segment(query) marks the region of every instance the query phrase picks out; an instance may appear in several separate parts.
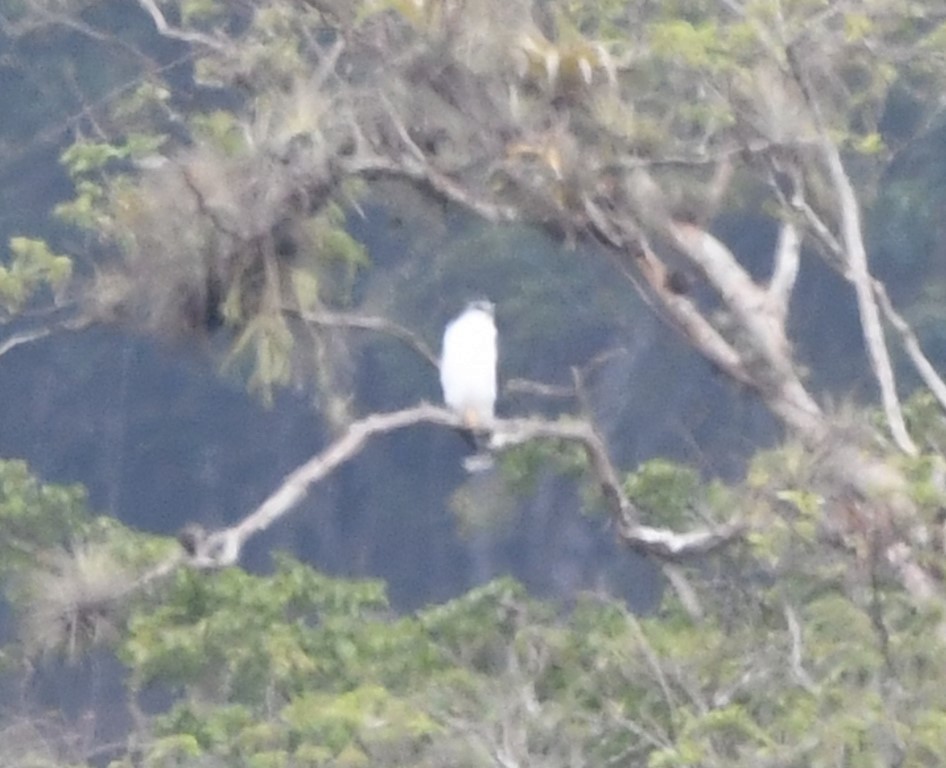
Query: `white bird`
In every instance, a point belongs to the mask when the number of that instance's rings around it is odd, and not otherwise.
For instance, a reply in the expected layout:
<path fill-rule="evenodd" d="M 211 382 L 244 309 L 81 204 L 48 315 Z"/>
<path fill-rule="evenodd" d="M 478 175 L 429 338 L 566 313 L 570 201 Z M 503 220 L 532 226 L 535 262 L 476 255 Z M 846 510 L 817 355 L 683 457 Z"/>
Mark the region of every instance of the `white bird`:
<path fill-rule="evenodd" d="M 460 416 L 474 443 L 491 429 L 494 419 L 497 394 L 497 366 L 498 362 L 497 331 L 494 320 L 494 308 L 492 302 L 480 300 L 471 302 L 461 314 L 448 323 L 444 332 L 440 365 L 440 379 L 446 405 Z"/>

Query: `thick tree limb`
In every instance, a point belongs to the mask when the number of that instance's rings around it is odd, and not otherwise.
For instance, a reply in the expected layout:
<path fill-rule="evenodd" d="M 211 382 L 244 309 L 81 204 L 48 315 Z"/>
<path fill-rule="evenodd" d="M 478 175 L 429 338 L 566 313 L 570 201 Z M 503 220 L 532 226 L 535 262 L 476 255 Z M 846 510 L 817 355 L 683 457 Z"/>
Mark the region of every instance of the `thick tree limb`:
<path fill-rule="evenodd" d="M 758 392 L 772 412 L 809 444 L 820 442 L 826 430 L 820 408 L 804 387 L 795 369 L 784 326 L 784 316 L 774 309 L 769 293 L 755 283 L 730 250 L 704 227 L 673 219 L 663 193 L 651 176 L 639 168 L 628 182 L 637 216 L 647 225 L 669 239 L 678 251 L 702 272 L 738 325 L 741 349 L 726 340 L 691 302 L 668 289 L 666 269 L 655 254 L 637 236 L 638 267 L 667 310 L 697 349 L 729 375 Z M 614 226 L 597 207 L 587 201 L 585 207 L 591 223 L 608 243 L 620 244 L 622 239 Z M 790 237 L 785 245 L 780 290 L 789 291 L 794 279 L 791 273 L 791 250 L 795 245 Z"/>
<path fill-rule="evenodd" d="M 704 611 L 700 599 L 681 566 L 672 562 L 663 562 L 662 567 L 662 572 L 674 590 L 682 606 L 693 621 L 699 621 L 704 617 Z"/>
<path fill-rule="evenodd" d="M 743 357 L 713 326 L 689 298 L 670 289 L 667 269 L 633 225 L 629 230 L 604 211 L 587 195 L 583 197 L 583 216 L 573 212 L 571 225 L 579 231 L 588 230 L 609 246 L 621 269 L 636 286 L 637 282 L 630 269 L 632 265 L 637 268 L 676 327 L 710 360 L 732 378 L 758 391 L 772 410 L 783 422 L 811 443 L 823 438 L 823 421 L 820 409 L 805 389 L 794 370 L 783 325 L 769 305 L 768 294 L 756 285 L 725 246 L 702 228 L 666 221 L 667 232 L 685 254 L 707 274 L 724 301 L 748 332 L 752 344 L 765 360 L 769 373 L 748 370 Z M 407 180 L 492 222 L 517 221 L 523 217 L 520 208 L 495 203 L 477 194 L 418 159 L 415 150 L 409 155 L 393 159 L 360 151 L 343 163 L 345 172 L 362 176 L 386 175 Z"/>
<path fill-rule="evenodd" d="M 699 267 L 716 290 L 727 307 L 751 336 L 751 343 L 780 374 L 793 375 L 788 345 L 782 325 L 768 310 L 765 294 L 738 261 L 730 249 L 705 229 L 687 223 L 673 222 L 668 229 L 677 248 Z"/>
<path fill-rule="evenodd" d="M 683 533 L 640 525 L 637 512 L 624 493 L 620 477 L 611 462 L 603 442 L 588 422 L 580 420 L 551 421 L 538 418 L 496 419 L 491 447 L 496 451 L 536 439 L 551 438 L 580 443 L 585 448 L 591 470 L 598 482 L 620 539 L 629 548 L 667 560 L 677 560 L 708 553 L 740 537 L 746 529 L 744 523 L 732 521 L 716 527 Z M 255 510 L 236 525 L 212 533 L 194 545 L 195 553 L 190 562 L 196 567 L 209 568 L 235 564 L 245 543 L 254 535 L 266 529 L 289 513 L 307 496 L 309 489 L 361 452 L 372 437 L 424 423 L 456 428 L 461 426 L 461 419 L 450 410 L 423 403 L 414 407 L 393 412 L 373 414 L 351 424 L 345 432 L 321 452 L 289 474 L 281 485 Z"/>
<path fill-rule="evenodd" d="M 821 410 L 797 377 L 784 329 L 784 318 L 772 309 L 769 293 L 755 283 L 728 248 L 703 228 L 672 221 L 652 210 L 660 227 L 686 256 L 704 272 L 745 332 L 751 351 L 757 358 L 751 370 L 744 355 L 727 341 L 688 297 L 672 290 L 666 268 L 633 223 L 605 212 L 587 195 L 582 196 L 583 211 L 571 211 L 569 227 L 576 231 L 589 231 L 605 243 L 623 271 L 636 286 L 633 265 L 659 299 L 664 312 L 697 349 L 729 376 L 758 392 L 776 416 L 809 443 L 819 442 L 825 432 Z M 467 209 L 491 222 L 517 221 L 524 215 L 518 207 L 499 204 L 465 187 L 461 181 L 450 178 L 417 157 L 418 149 L 411 147 L 409 153 L 392 160 L 363 149 L 342 163 L 344 172 L 363 176 L 386 175 L 406 180 Z M 791 253 L 794 245 L 790 239 L 786 245 L 779 291 L 788 291 L 792 282 Z M 642 169 L 636 175 L 648 186 L 655 186 Z M 647 199 L 637 201 L 646 208 Z"/>
<path fill-rule="evenodd" d="M 762 359 L 754 366 L 759 370 L 750 370 L 751 384 L 760 394 L 774 414 L 809 443 L 815 443 L 823 439 L 825 428 L 821 409 L 805 388 L 795 370 L 783 322 L 770 309 L 768 296 L 739 264 L 730 250 L 707 230 L 688 224 L 672 221 L 669 232 L 678 248 L 694 263 L 698 265 L 710 281 L 743 330 L 752 349 Z"/>
<path fill-rule="evenodd" d="M 622 232 L 591 199 L 585 198 L 585 209 L 592 232 L 606 245 L 622 273 L 653 308 L 653 298 L 640 284 L 631 266 L 636 267 L 652 293 L 660 302 L 660 308 L 654 307 L 657 316 L 667 320 L 695 346 L 709 360 L 737 382 L 753 387 L 753 379 L 746 370 L 740 355 L 712 325 L 689 298 L 670 289 L 667 268 L 640 233 L 634 230 Z"/>

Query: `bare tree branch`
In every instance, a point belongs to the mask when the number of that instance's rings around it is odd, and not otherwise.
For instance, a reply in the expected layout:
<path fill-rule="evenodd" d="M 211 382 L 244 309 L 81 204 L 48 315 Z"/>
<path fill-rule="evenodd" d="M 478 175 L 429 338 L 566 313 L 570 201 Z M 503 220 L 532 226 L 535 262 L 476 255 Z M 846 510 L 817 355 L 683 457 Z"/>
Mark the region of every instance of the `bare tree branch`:
<path fill-rule="evenodd" d="M 824 135 L 823 140 L 824 150 L 832 178 L 836 186 L 842 218 L 842 235 L 850 271 L 850 278 L 854 284 L 865 342 L 873 371 L 880 387 L 884 411 L 894 439 L 900 449 L 909 455 L 916 455 L 917 449 L 907 430 L 896 389 L 896 381 L 888 351 L 867 264 L 867 257 L 861 229 L 859 207 L 854 189 L 843 167 L 837 147 Z"/>
<path fill-rule="evenodd" d="M 196 32 L 181 30 L 170 26 L 154 0 L 138 0 L 139 6 L 150 15 L 159 33 L 165 37 L 204 46 L 219 52 L 224 52 L 228 51 L 228 46 L 218 39 Z"/>
<path fill-rule="evenodd" d="M 81 317 L 62 322 L 54 323 L 14 334 L 0 343 L 0 357 L 19 346 L 41 340 L 59 332 L 82 330 L 92 325 L 93 321 Z"/>
<path fill-rule="evenodd" d="M 946 384 L 936 371 L 923 351 L 914 331 L 904 317 L 895 309 L 883 283 L 872 276 L 870 282 L 880 308 L 887 320 L 900 336 L 909 359 L 942 408 L 946 411 Z M 830 263 L 848 282 L 853 282 L 853 276 L 850 269 L 846 267 L 844 260 L 844 251 L 820 217 L 810 207 L 804 206 L 803 211 L 806 222 L 818 241 L 826 251 L 837 259 L 837 263 Z"/>
<path fill-rule="evenodd" d="M 844 250 L 841 244 L 831 231 L 830 227 L 822 219 L 807 203 L 803 202 L 800 205 L 800 210 L 809 229 L 827 253 L 834 257 L 837 262 L 830 262 L 831 266 L 841 272 L 846 279 L 850 279 L 848 273 L 849 269 L 846 263 Z"/>
<path fill-rule="evenodd" d="M 662 691 L 665 703 L 669 711 L 674 711 L 678 705 L 677 699 L 669 684 L 658 655 L 648 640 L 637 618 L 630 611 L 627 615 L 627 621 L 636 638 L 638 646 Z"/>
<path fill-rule="evenodd" d="M 383 157 L 358 154 L 342 163 L 344 170 L 348 173 L 367 177 L 378 176 L 388 176 L 405 179 L 420 187 L 431 191 L 445 199 L 471 211 L 490 222 L 510 222 L 519 221 L 522 217 L 520 210 L 516 206 L 493 203 L 476 196 L 455 180 L 434 169 L 428 164 L 409 158 L 403 157 L 396 161 Z"/>
<path fill-rule="evenodd" d="M 784 334 L 784 329 L 778 319 L 766 311 L 766 302 L 764 293 L 740 264 L 730 249 L 705 229 L 687 223 L 673 222 L 669 232 L 678 248 L 699 267 L 719 294 L 727 308 L 731 310 L 741 324 L 751 335 L 751 343 L 780 374 L 792 375 L 788 344 Z"/>
<path fill-rule="evenodd" d="M 946 384 L 936 371 L 924 353 L 914 332 L 903 316 L 896 311 L 882 282 L 875 278 L 872 282 L 872 286 L 884 315 L 896 331 L 900 334 L 907 354 L 923 381 L 930 390 L 945 412 L 946 410 Z"/>
<path fill-rule="evenodd" d="M 812 443 L 823 437 L 823 421 L 820 409 L 805 389 L 794 370 L 783 326 L 767 308 L 766 293 L 755 284 L 728 249 L 705 230 L 677 223 L 672 224 L 670 233 L 682 251 L 712 277 L 711 281 L 724 299 L 733 303 L 735 313 L 749 331 L 773 372 L 762 378 L 748 370 L 740 353 L 726 341 L 688 297 L 673 291 L 669 286 L 667 268 L 634 227 L 626 231 L 601 210 L 588 196 L 583 196 L 585 217 L 577 217 L 572 226 L 591 231 L 609 246 L 609 253 L 632 257 L 615 259 L 624 273 L 640 290 L 630 264 L 638 269 L 673 323 L 702 353 L 729 376 L 759 392 L 778 417 Z M 389 175 L 420 185 L 492 222 L 517 221 L 522 215 L 519 207 L 497 204 L 476 195 L 461 184 L 411 156 L 394 160 L 360 152 L 344 163 L 345 172 L 369 176 L 376 174 Z"/>
<path fill-rule="evenodd" d="M 515 378 L 507 381 L 503 389 L 506 393 L 532 395 L 540 397 L 560 399 L 571 399 L 575 397 L 574 388 L 569 386 L 554 385 L 522 378 Z"/>
<path fill-rule="evenodd" d="M 693 621 L 700 621 L 704 615 L 702 604 L 693 586 L 680 565 L 672 562 L 663 562 L 662 571 L 675 592 L 682 606 Z"/>
<path fill-rule="evenodd" d="M 670 289 L 667 268 L 636 228 L 622 233 L 591 199 L 586 197 L 584 201 L 591 231 L 606 244 L 618 268 L 639 293 L 662 319 L 666 320 L 681 333 L 708 359 L 736 381 L 749 386 L 754 384 L 739 354 L 706 319 L 690 299 Z M 653 298 L 639 282 L 631 266 L 639 270 L 652 294 L 660 300 L 660 307 L 654 306 Z"/>
<path fill-rule="evenodd" d="M 702 271 L 740 327 L 745 354 L 721 338 L 738 363 L 722 367 L 728 374 L 748 384 L 759 393 L 773 412 L 810 444 L 822 440 L 825 428 L 821 410 L 803 385 L 795 369 L 785 331 L 784 316 L 773 311 L 768 294 L 756 284 L 729 248 L 703 227 L 671 218 L 662 191 L 643 169 L 634 173 L 632 195 L 644 221 L 668 238 L 680 252 Z M 703 330 L 707 325 L 715 335 L 720 336 L 699 312 L 690 306 L 696 313 L 696 323 L 689 317 L 690 327 L 701 330 L 701 339 L 690 338 L 702 353 L 714 360 L 720 346 L 709 347 L 714 337 Z M 664 305 L 671 312 L 688 307 L 672 298 L 672 291 L 656 289 Z M 646 261 L 642 259 L 641 268 L 653 288 L 662 281 L 646 274 Z M 644 255 L 656 265 L 656 257 L 645 250 Z M 790 270 L 786 269 L 783 281 L 790 276 Z"/>
<path fill-rule="evenodd" d="M 781 224 L 775 255 L 775 265 L 768 289 L 769 300 L 772 311 L 784 326 L 791 294 L 799 271 L 800 261 L 801 238 L 794 222 L 787 220 Z"/>
<path fill-rule="evenodd" d="M 629 548 L 667 560 L 676 560 L 709 553 L 742 536 L 747 526 L 740 521 L 732 521 L 715 527 L 682 533 L 641 525 L 636 510 L 625 495 L 619 475 L 611 462 L 603 442 L 588 422 L 576 419 L 552 421 L 539 418 L 496 419 L 491 444 L 492 449 L 499 450 L 535 439 L 558 439 L 580 443 L 585 449 L 591 469 L 600 486 L 620 539 Z M 425 403 L 404 410 L 373 414 L 351 424 L 343 434 L 321 452 L 289 474 L 281 485 L 255 510 L 234 526 L 213 532 L 195 545 L 195 553 L 190 562 L 196 567 L 220 567 L 235 564 L 245 543 L 254 535 L 266 529 L 290 512 L 308 494 L 309 489 L 358 454 L 373 436 L 388 433 L 422 423 L 459 428 L 463 421 L 452 411 Z"/>
<path fill-rule="evenodd" d="M 680 222 L 671 222 L 669 234 L 674 238 L 675 245 L 703 271 L 743 329 L 753 352 L 761 357 L 762 369 L 748 372 L 751 384 L 761 395 L 772 411 L 809 443 L 819 442 L 823 437 L 825 428 L 821 410 L 800 380 L 793 363 L 783 321 L 770 311 L 766 294 L 752 279 L 725 245 L 705 229 Z"/>
<path fill-rule="evenodd" d="M 420 336 L 408 329 L 383 317 L 324 311 L 305 311 L 297 313 L 300 318 L 307 323 L 321 327 L 348 328 L 373 331 L 389 335 L 401 341 L 413 350 L 432 366 L 439 369 L 439 358 L 423 340 Z"/>
<path fill-rule="evenodd" d="M 880 388 L 883 407 L 894 440 L 900 449 L 909 455 L 916 455 L 917 449 L 907 430 L 896 388 L 896 382 L 884 335 L 879 312 L 874 296 L 863 237 L 858 200 L 850 179 L 844 168 L 837 145 L 830 137 L 821 109 L 808 80 L 807 74 L 800 65 L 794 52 L 790 46 L 786 51 L 790 69 L 808 107 L 817 130 L 820 150 L 835 192 L 841 220 L 841 242 L 849 279 L 854 285 L 863 334 L 872 370 Z"/>
<path fill-rule="evenodd" d="M 799 684 L 811 693 L 817 694 L 819 689 L 803 665 L 803 651 L 801 627 L 794 610 L 789 604 L 783 605 L 783 611 L 792 641 L 791 658 L 791 667 L 793 675 Z"/>
<path fill-rule="evenodd" d="M 52 327 L 41 327 L 43 328 L 34 329 L 15 334 L 0 343 L 0 357 L 19 346 L 43 339 L 51 335 L 56 329 Z"/>

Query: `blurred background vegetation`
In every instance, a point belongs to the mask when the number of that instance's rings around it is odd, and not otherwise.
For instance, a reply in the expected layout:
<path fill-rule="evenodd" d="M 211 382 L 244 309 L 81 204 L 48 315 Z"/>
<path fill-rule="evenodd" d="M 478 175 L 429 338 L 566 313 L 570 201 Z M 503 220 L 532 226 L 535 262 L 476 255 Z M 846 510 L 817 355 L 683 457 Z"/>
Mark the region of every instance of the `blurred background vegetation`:
<path fill-rule="evenodd" d="M 942 606 L 915 604 L 845 530 L 824 544 L 818 513 L 836 489 L 824 486 L 818 457 L 786 439 L 765 407 L 711 368 L 632 290 L 597 247 L 524 225 L 495 225 L 391 183 L 343 186 L 319 213 L 286 215 L 260 248 L 286 271 L 273 275 L 249 257 L 222 276 L 190 258 L 215 240 L 180 180 L 159 174 L 162 152 L 173 145 L 208 198 L 220 193 L 221 231 L 257 225 L 224 195 L 237 189 L 260 210 L 283 173 L 247 146 L 289 148 L 313 118 L 258 106 L 251 132 L 235 119 L 250 98 L 238 76 L 277 90 L 294 66 L 292 14 L 317 14 L 357 25 L 344 3 L 160 3 L 170 20 L 197 35 L 254 33 L 240 72 L 219 72 L 200 43 L 157 34 L 146 3 L 0 0 L 0 244 L 0 315 L 6 340 L 52 331 L 0 355 L 0 581 L 4 589 L 0 761 L 4 766 L 467 766 L 940 765 L 946 752 Z M 208 574 L 186 570 L 126 603 L 114 597 L 139 574 L 177 550 L 172 535 L 190 521 L 212 528 L 237 522 L 355 416 L 439 398 L 436 371 L 410 347 L 368 332 L 315 330 L 295 321 L 313 310 L 355 311 L 396 321 L 437 350 L 443 325 L 469 298 L 484 294 L 497 303 L 502 382 L 523 378 L 568 388 L 573 368 L 584 369 L 587 400 L 634 500 L 652 524 L 678 529 L 738 513 L 755 526 L 748 540 L 686 568 L 703 604 L 697 621 L 664 585 L 658 565 L 620 548 L 573 455 L 553 445 L 511 451 L 496 474 L 468 478 L 462 470 L 463 440 L 449 431 L 424 426 L 382 437 L 313 492 L 294 514 L 251 543 L 240 567 Z M 940 122 L 891 158 L 864 210 L 871 261 L 939 369 L 946 363 L 944 230 L 946 128 Z M 789 328 L 809 385 L 829 402 L 839 427 L 859 435 L 877 419 L 853 292 L 819 260 L 804 259 Z M 898 459 L 918 514 L 936 532 L 942 527 L 943 418 L 923 395 L 907 408 L 923 455 Z M 764 274 L 777 232 L 762 205 L 745 198 L 720 211 L 713 228 L 753 274 Z M 575 397 L 539 397 L 505 388 L 498 404 L 501 415 L 575 413 Z M 918 120 L 912 99 L 892 94 L 881 127 L 893 146 Z M 424 4 L 391 1 L 362 6 L 362 15 L 410 19 Z M 554 3 L 573 20 L 617 14 L 610 3 Z M 918 542 L 929 569 L 942 574 L 943 539 Z M 665 3 L 667 16 L 695 19 L 709 12 L 698 3 Z"/>

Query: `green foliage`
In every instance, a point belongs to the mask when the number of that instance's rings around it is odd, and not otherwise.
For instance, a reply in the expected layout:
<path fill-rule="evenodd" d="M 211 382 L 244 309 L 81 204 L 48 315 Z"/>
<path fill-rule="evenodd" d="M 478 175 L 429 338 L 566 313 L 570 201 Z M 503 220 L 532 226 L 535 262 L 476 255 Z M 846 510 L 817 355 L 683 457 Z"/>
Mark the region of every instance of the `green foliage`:
<path fill-rule="evenodd" d="M 871 132 L 865 135 L 857 137 L 853 143 L 853 149 L 858 152 L 865 155 L 876 155 L 885 151 L 886 149 L 882 136 L 877 132 Z"/>
<path fill-rule="evenodd" d="M 106 198 L 105 190 L 101 184 L 86 179 L 78 180 L 75 186 L 75 195 L 72 200 L 58 204 L 54 210 L 54 215 L 66 223 L 81 228 L 91 230 L 106 229 L 109 225 L 108 219 L 102 208 Z"/>
<path fill-rule="evenodd" d="M 72 262 L 69 257 L 52 252 L 45 241 L 23 237 L 12 237 L 9 243 L 9 248 L 13 258 L 8 265 L 0 265 L 0 307 L 8 315 L 13 315 L 20 311 L 33 295 L 42 287 L 49 287 L 55 293 L 60 292 L 72 275 Z"/>
<path fill-rule="evenodd" d="M 21 461 L 0 461 L 0 583 L 19 621 L 21 646 L 6 651 L 4 661 L 62 653 L 75 661 L 88 646 L 113 639 L 120 623 L 121 598 L 134 575 L 169 555 L 169 541 L 132 532 L 113 519 L 93 516 L 86 507 L 83 489 L 41 484 Z"/>
<path fill-rule="evenodd" d="M 185 24 L 210 22 L 219 20 L 225 17 L 226 11 L 225 3 L 222 3 L 217 0 L 183 0 L 180 4 L 180 8 L 182 20 Z"/>
<path fill-rule="evenodd" d="M 713 23 L 693 24 L 683 19 L 675 19 L 655 24 L 651 29 L 652 45 L 659 54 L 669 59 L 680 59 L 689 66 L 698 68 L 715 67 L 730 60 L 720 40 L 718 27 Z"/>
<path fill-rule="evenodd" d="M 290 740 L 322 745 L 333 754 L 339 754 L 363 740 L 370 746 L 385 748 L 389 742 L 410 741 L 435 735 L 442 730 L 433 719 L 413 702 L 394 695 L 384 687 L 374 684 L 367 684 L 338 695 L 313 692 L 304 694 L 293 700 L 283 711 L 282 715 L 290 730 Z"/>
<path fill-rule="evenodd" d="M 907 408 L 912 428 L 929 454 L 895 460 L 876 446 L 844 456 L 850 463 L 902 468 L 906 488 L 829 485 L 819 464 L 834 457 L 791 443 L 755 456 L 742 486 L 705 485 L 695 471 L 664 461 L 649 461 L 625 478 L 625 491 L 651 522 L 686 530 L 705 514 L 741 517 L 752 527 L 746 542 L 682 570 L 704 613 L 697 621 L 669 594 L 653 615 L 640 619 L 606 595 L 580 595 L 569 610 L 532 601 L 518 584 L 504 579 L 410 616 L 393 616 L 380 583 L 331 579 L 287 559 L 270 575 L 178 570 L 162 593 L 128 603 L 128 624 L 110 611 L 122 586 L 176 546 L 91 516 L 79 491 L 43 486 L 17 463 L 0 463 L 0 571 L 29 643 L 78 655 L 109 624 L 136 694 L 153 685 L 175 698 L 138 736 L 130 766 L 494 765 L 930 765 L 942 762 L 946 706 L 942 608 L 910 595 L 878 543 L 890 530 L 909 529 L 916 564 L 935 576 L 945 570 L 935 525 L 943 500 L 944 427 L 935 403 L 918 399 Z M 788 40 L 805 56 L 830 136 L 876 172 L 889 143 L 880 123 L 891 84 L 914 68 L 912 86 L 941 67 L 943 28 L 927 18 L 928 5 L 839 4 L 826 16 L 824 2 L 748 2 L 738 15 L 702 0 L 636 4 L 574 0 L 542 4 L 535 20 L 530 5 L 401 1 L 233 4 L 212 0 L 182 0 L 161 5 L 182 44 L 208 34 L 187 52 L 192 89 L 174 96 L 152 71 L 104 112 L 83 102 L 91 124 L 61 158 L 75 184 L 75 198 L 56 209 L 62 219 L 91 233 L 132 287 L 118 307 L 134 305 L 151 326 L 189 329 L 221 320 L 234 332 L 228 361 L 265 400 L 297 373 L 299 316 L 326 305 L 347 305 L 367 254 L 347 229 L 346 208 L 363 191 L 339 168 L 360 152 L 376 163 L 368 182 L 406 158 L 415 181 L 495 204 L 495 183 L 514 155 L 531 158 L 539 182 L 498 185 L 517 216 L 551 226 L 575 226 L 560 214 L 624 203 L 597 168 L 648 167 L 670 191 L 706 182 L 670 167 L 726 154 L 738 175 L 753 174 L 785 146 L 797 147 L 807 201 L 817 206 L 824 185 L 811 144 L 811 117 L 788 72 Z M 431 231 L 450 232 L 453 260 L 423 261 L 428 278 L 407 291 L 430 334 L 445 293 L 474 285 L 506 294 L 512 365 L 547 364 L 546 375 L 586 361 L 588 336 L 608 337 L 604 313 L 621 317 L 627 294 L 601 292 L 574 254 L 525 229 L 466 228 L 431 215 Z M 13 238 L 10 263 L 0 268 L 0 308 L 12 315 L 43 287 L 62 288 L 72 265 L 41 241 Z M 551 443 L 509 451 L 503 468 L 509 484 L 524 490 L 545 467 L 578 472 L 586 461 L 575 449 Z M 890 237 L 937 218 L 921 187 L 891 189 L 901 224 Z M 328 346 L 315 330 L 308 366 L 327 390 L 332 387 Z M 892 43 L 900 53 L 933 52 L 923 62 L 894 65 L 882 56 Z M 510 10 L 508 30 L 480 26 L 482 10 Z M 207 96 L 228 107 L 196 115 L 187 110 Z M 436 39 L 436 77 L 421 45 Z M 732 149 L 764 144 L 747 163 Z M 197 311 L 166 319 L 192 298 Z M 339 64 L 330 55 L 338 40 L 347 44 Z M 528 136 L 515 155 L 507 137 Z M 545 137 L 552 116 L 563 135 Z"/>
<path fill-rule="evenodd" d="M 292 375 L 291 355 L 293 348 L 293 336 L 285 319 L 281 315 L 262 314 L 253 318 L 247 323 L 232 348 L 225 363 L 224 369 L 232 371 L 244 368 L 249 371 L 248 380 L 249 389 L 259 395 L 265 404 L 272 405 L 274 388 L 289 383 Z"/>
<path fill-rule="evenodd" d="M 232 113 L 224 110 L 215 110 L 209 113 L 195 115 L 192 119 L 192 126 L 196 136 L 209 142 L 218 147 L 227 155 L 233 155 L 246 149 L 245 138 L 242 133 L 239 121 Z"/>
<path fill-rule="evenodd" d="M 68 487 L 45 485 L 39 482 L 23 461 L 1 461 L 0 466 L 0 576 L 7 578 L 33 564 L 39 552 L 68 546 L 71 542 L 88 534 L 92 526 L 92 522 L 85 508 L 85 491 L 79 486 Z"/>
<path fill-rule="evenodd" d="M 583 449 L 573 442 L 549 440 L 532 442 L 518 446 L 503 453 L 500 465 L 504 483 L 512 492 L 524 495 L 532 493 L 543 474 L 550 471 L 575 478 L 585 477 L 587 467 L 587 459 Z"/>
<path fill-rule="evenodd" d="M 930 392 L 920 391 L 909 398 L 904 407 L 904 415 L 912 434 L 917 435 L 916 439 L 927 447 L 933 454 L 946 455 L 946 421 L 936 400 Z"/>
<path fill-rule="evenodd" d="M 62 152 L 61 161 L 72 177 L 77 178 L 105 170 L 109 163 L 116 160 L 132 160 L 144 158 L 156 152 L 168 140 L 164 135 L 129 134 L 122 143 L 89 142 L 77 142 Z"/>
<path fill-rule="evenodd" d="M 693 521 L 695 508 L 700 500 L 702 484 L 698 473 L 691 468 L 662 459 L 654 459 L 642 464 L 624 480 L 624 490 L 630 500 L 643 511 L 647 513 L 647 519 L 655 524 L 678 528 L 682 528 Z"/>
<path fill-rule="evenodd" d="M 233 570 L 213 575 L 182 574 L 160 608 L 135 613 L 121 654 L 132 669 L 136 688 L 156 681 L 182 688 L 186 695 L 170 712 L 158 719 L 158 745 L 185 746 L 244 765 L 276 758 L 277 754 L 322 765 L 331 760 L 356 764 L 368 754 L 382 754 L 393 749 L 419 749 L 446 730 L 437 715 L 426 707 L 424 689 L 433 684 L 439 691 L 442 679 L 457 680 L 450 670 L 468 664 L 492 674 L 516 629 L 510 618 L 523 595 L 520 586 L 501 581 L 465 598 L 411 618 L 388 618 L 383 590 L 376 582 L 348 582 L 327 578 L 298 563 L 282 557 L 273 576 L 262 579 Z"/>
<path fill-rule="evenodd" d="M 207 576 L 185 572 L 179 574 L 173 590 L 158 611 L 147 610 L 132 617 L 129 637 L 122 651 L 124 659 L 136 670 L 135 685 L 140 687 L 158 679 L 180 686 L 191 684 L 221 689 L 235 701 L 252 704 L 265 694 L 268 686 L 292 691 L 307 679 L 318 681 L 330 672 L 343 677 L 344 664 L 357 657 L 359 650 L 351 638 L 352 627 L 366 621 L 386 606 L 382 585 L 372 582 L 350 584 L 326 578 L 293 561 L 281 559 L 277 573 L 266 581 L 235 570 Z M 329 654 L 316 663 L 310 655 L 316 645 Z M 306 622 L 325 623 L 321 631 L 310 631 Z"/>
<path fill-rule="evenodd" d="M 158 80 L 147 80 L 137 85 L 132 91 L 117 102 L 114 109 L 115 118 L 129 121 L 130 124 L 135 124 L 139 119 L 145 125 L 156 117 L 155 113 L 165 108 L 171 96 L 169 88 Z"/>
<path fill-rule="evenodd" d="M 346 215 L 344 209 L 336 203 L 330 203 L 317 214 L 303 222 L 300 240 L 302 266 L 293 273 L 305 272 L 310 285 L 306 290 L 296 292 L 300 310 L 311 309 L 321 302 L 344 304 L 348 302 L 355 279 L 359 272 L 370 265 L 365 247 L 346 231 Z"/>
<path fill-rule="evenodd" d="M 829 553 L 805 521 L 833 513 L 830 504 L 796 481 L 812 477 L 803 455 L 792 445 L 758 456 L 745 487 L 703 487 L 696 474 L 667 462 L 651 462 L 627 478 L 629 493 L 655 513 L 686 518 L 696 498 L 755 520 L 754 541 L 686 571 L 701 599 L 704 616 L 695 621 L 669 596 L 653 615 L 638 619 L 621 603 L 603 595 L 580 595 L 568 611 L 530 599 L 518 583 L 502 578 L 442 605 L 400 617 L 392 615 L 381 583 L 329 578 L 287 557 L 278 558 L 273 574 L 259 577 L 233 568 L 217 572 L 177 571 L 158 597 L 133 601 L 127 622 L 111 622 L 133 693 L 157 686 L 174 694 L 174 705 L 154 718 L 134 764 L 156 766 L 215 764 L 254 766 L 402 765 L 480 767 L 503 741 L 504 728 L 518 728 L 516 760 L 525 765 L 543 756 L 556 766 L 579 754 L 590 765 L 623 759 L 649 766 L 751 766 L 766 763 L 818 765 L 843 752 L 863 764 L 881 763 L 899 749 L 907 766 L 936 763 L 946 709 L 946 659 L 940 633 L 945 614 L 937 605 L 920 605 L 883 570 L 871 576 L 858 549 Z M 112 521 L 96 520 L 83 509 L 81 492 L 39 485 L 20 463 L 0 464 L 1 561 L 13 570 L 31 567 L 21 541 L 50 552 L 68 542 L 105 545 L 112 564 L 139 571 L 167 554 L 169 542 L 135 535 Z M 909 465 L 918 489 L 929 481 L 930 461 Z M 477 749 L 469 749 L 470 733 L 480 734 Z M 7 594 L 24 596 L 11 581 Z"/>

